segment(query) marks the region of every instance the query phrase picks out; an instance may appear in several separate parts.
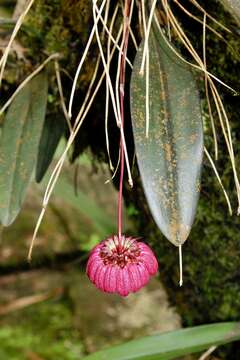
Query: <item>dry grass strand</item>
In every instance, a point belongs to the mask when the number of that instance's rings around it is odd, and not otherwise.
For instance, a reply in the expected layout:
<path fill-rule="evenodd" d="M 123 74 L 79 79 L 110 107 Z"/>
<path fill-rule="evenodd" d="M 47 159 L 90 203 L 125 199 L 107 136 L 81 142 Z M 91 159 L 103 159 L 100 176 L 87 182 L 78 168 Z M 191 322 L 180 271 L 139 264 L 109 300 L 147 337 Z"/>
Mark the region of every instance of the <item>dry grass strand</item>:
<path fill-rule="evenodd" d="M 0 60 L 0 87 L 1 87 L 3 76 L 9 53 L 14 40 L 16 38 L 17 34 L 23 23 L 25 18 L 32 6 L 34 2 L 34 0 L 30 0 L 27 5 L 25 9 L 21 14 L 18 19 L 16 23 L 7 46 Z"/>

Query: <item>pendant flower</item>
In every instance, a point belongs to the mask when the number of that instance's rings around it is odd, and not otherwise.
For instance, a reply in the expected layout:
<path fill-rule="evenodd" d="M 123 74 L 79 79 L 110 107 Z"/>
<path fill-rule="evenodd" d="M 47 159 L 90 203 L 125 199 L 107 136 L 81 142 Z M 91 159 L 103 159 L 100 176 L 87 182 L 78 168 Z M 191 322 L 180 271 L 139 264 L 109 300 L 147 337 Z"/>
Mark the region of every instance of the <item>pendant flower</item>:
<path fill-rule="evenodd" d="M 150 248 L 145 243 L 137 241 L 135 238 L 122 235 L 120 239 L 116 234 L 106 239 L 92 249 L 87 265 L 87 274 L 92 283 L 99 289 L 102 291 L 110 293 L 117 293 L 122 296 L 127 296 L 129 293 L 137 291 L 147 284 L 151 276 L 155 275 L 158 269 L 158 263 L 155 256 Z"/>

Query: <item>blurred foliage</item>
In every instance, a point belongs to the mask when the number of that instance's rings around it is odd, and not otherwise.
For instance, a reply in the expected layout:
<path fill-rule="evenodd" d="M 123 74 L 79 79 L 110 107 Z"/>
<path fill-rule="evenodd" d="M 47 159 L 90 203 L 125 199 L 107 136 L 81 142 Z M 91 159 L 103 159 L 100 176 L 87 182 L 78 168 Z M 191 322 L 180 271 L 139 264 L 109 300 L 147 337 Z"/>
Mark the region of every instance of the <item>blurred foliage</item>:
<path fill-rule="evenodd" d="M 34 355 L 45 360 L 51 360 L 59 358 L 62 360 L 79 360 L 84 351 L 78 334 L 72 325 L 73 323 L 72 314 L 69 308 L 62 302 L 57 301 L 53 302 L 47 302 L 36 305 L 23 310 L 12 316 L 8 321 L 9 325 L 2 325 L 0 331 L 0 340 L 1 344 L 0 351 L 0 359 L 22 360 L 34 359 Z M 31 353 L 33 354 L 31 358 Z"/>

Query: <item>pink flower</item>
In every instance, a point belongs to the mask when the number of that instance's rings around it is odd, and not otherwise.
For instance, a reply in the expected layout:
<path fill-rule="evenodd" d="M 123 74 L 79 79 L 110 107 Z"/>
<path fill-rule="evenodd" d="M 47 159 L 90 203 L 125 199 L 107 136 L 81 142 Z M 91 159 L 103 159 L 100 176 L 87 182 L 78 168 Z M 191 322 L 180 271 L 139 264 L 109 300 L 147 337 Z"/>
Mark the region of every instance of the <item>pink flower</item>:
<path fill-rule="evenodd" d="M 94 283 L 96 287 L 105 292 L 112 293 L 117 293 L 122 296 L 126 296 L 131 292 L 135 292 L 137 291 L 147 284 L 151 276 L 155 275 L 158 269 L 158 263 L 151 249 L 147 245 L 142 242 L 138 242 L 135 238 L 123 236 L 119 239 L 117 234 L 106 239 L 96 246 L 94 248 L 91 252 L 87 265 L 87 274 L 92 283 Z"/>

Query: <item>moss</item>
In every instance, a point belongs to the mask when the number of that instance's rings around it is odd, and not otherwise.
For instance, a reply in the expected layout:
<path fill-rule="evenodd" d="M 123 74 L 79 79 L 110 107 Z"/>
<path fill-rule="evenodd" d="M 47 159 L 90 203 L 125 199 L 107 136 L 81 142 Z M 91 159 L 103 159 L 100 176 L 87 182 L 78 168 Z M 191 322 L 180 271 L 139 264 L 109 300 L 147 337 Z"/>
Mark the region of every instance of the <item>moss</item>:
<path fill-rule="evenodd" d="M 88 1 L 63 1 L 59 0 L 49 1 L 44 1 L 42 0 L 35 3 L 24 25 L 24 32 L 21 37 L 21 42 L 25 45 L 28 50 L 28 56 L 35 62 L 39 62 L 42 57 L 54 53 L 59 52 L 62 58 L 64 64 L 68 64 L 68 71 L 71 72 L 71 67 L 75 67 L 77 59 L 79 55 L 77 49 L 81 50 L 84 46 L 88 36 L 89 28 L 91 25 L 91 21 L 89 21 L 91 14 L 91 9 Z M 73 47 L 75 51 L 72 51 Z"/>

